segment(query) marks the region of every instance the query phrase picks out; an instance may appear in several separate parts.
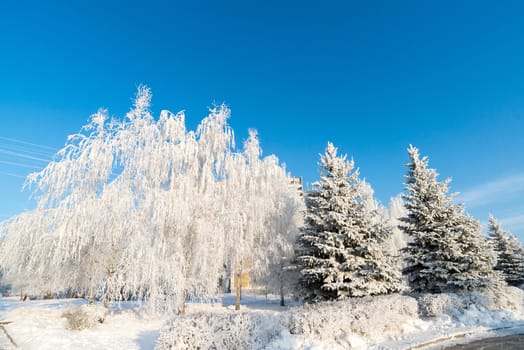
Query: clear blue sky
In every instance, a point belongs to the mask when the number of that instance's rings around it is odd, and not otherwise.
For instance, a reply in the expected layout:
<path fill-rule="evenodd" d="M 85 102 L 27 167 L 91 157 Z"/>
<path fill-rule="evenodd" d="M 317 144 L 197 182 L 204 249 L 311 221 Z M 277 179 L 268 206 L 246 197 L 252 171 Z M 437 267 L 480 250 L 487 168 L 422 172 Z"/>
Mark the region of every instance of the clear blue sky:
<path fill-rule="evenodd" d="M 19 192 L 24 176 L 45 164 L 53 150 L 60 148 L 69 134 L 76 132 L 99 107 L 106 107 L 114 116 L 123 116 L 130 106 L 137 85 L 143 83 L 153 88 L 153 112 L 186 110 L 189 127 L 194 127 L 214 102 L 228 104 L 232 110 L 231 124 L 241 142 L 250 127 L 258 129 L 265 155 L 275 153 L 292 173 L 310 183 L 318 179 L 318 154 L 323 151 L 328 140 L 353 157 L 383 204 L 402 190 L 409 143 L 419 147 L 443 177 L 453 177 L 452 190 L 460 192 L 470 214 L 485 222 L 490 211 L 523 240 L 524 236 L 524 36 L 524 2 L 514 1 L 325 1 L 44 1 L 4 0 L 0 5 L 0 220 L 32 207 L 28 192 Z M 22 144 L 5 138 L 32 143 Z"/>

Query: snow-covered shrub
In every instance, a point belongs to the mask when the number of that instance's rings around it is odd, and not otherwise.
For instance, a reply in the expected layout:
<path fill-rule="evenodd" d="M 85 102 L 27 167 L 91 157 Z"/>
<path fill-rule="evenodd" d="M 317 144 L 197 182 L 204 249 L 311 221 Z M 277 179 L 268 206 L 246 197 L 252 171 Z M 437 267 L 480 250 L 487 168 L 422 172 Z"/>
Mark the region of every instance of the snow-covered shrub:
<path fill-rule="evenodd" d="M 417 296 L 419 311 L 421 317 L 428 317 L 449 316 L 456 319 L 460 319 L 469 310 L 473 309 L 477 310 L 492 311 L 499 309 L 496 305 L 496 296 L 494 292 L 486 290 L 482 291 L 455 293 L 439 293 L 433 294 L 427 293 L 421 294 Z"/>
<path fill-rule="evenodd" d="M 252 312 L 218 313 L 200 312 L 174 318 L 162 328 L 157 343 L 156 350 L 179 349 L 285 349 L 287 343 L 310 345 L 322 342 L 337 348 L 351 348 L 368 339 L 383 339 L 390 335 L 402 333 L 406 322 L 418 318 L 416 298 L 396 294 L 384 296 L 357 298 L 308 304 L 290 309 L 286 312 L 276 313 Z"/>
<path fill-rule="evenodd" d="M 486 308 L 493 310 L 503 310 L 515 312 L 524 315 L 524 291 L 519 288 L 511 286 L 507 286 L 497 290 L 484 293 L 485 301 L 490 304 L 485 304 Z"/>
<path fill-rule="evenodd" d="M 467 308 L 454 315 L 458 322 L 468 325 L 473 324 L 488 327 L 499 327 L 506 322 L 522 318 L 524 295 L 517 288 L 511 287 L 503 287 L 481 292 L 462 293 L 460 296 L 466 303 L 469 303 Z"/>
<path fill-rule="evenodd" d="M 398 333 L 407 319 L 417 318 L 417 301 L 412 297 L 395 294 L 393 295 L 357 298 L 314 304 L 308 304 L 289 311 L 287 315 L 283 315 L 283 324 L 292 334 L 301 335 L 305 337 L 329 341 L 342 340 L 352 333 L 355 333 L 369 339 L 386 336 L 389 334 Z"/>
<path fill-rule="evenodd" d="M 204 312 L 199 312 L 184 316 L 177 316 L 161 329 L 157 344 L 156 350 L 179 349 L 218 349 L 223 350 L 232 349 L 262 349 L 282 332 L 282 327 L 279 321 L 279 315 L 269 313 L 235 312 L 214 313 Z"/>
<path fill-rule="evenodd" d="M 508 286 L 490 290 L 456 293 L 422 294 L 417 296 L 419 312 L 422 317 L 435 317 L 445 315 L 458 319 L 462 318 L 465 313 L 472 309 L 476 310 L 491 311 L 506 311 L 524 314 L 524 291 L 515 287 Z"/>
<path fill-rule="evenodd" d="M 469 304 L 465 298 L 453 293 L 440 293 L 436 294 L 422 294 L 417 297 L 420 316 L 425 317 L 436 317 L 444 315 L 457 316 L 462 313 L 466 309 L 468 308 Z"/>
<path fill-rule="evenodd" d="M 73 330 L 81 330 L 94 327 L 98 323 L 103 323 L 106 316 L 106 310 L 104 307 L 96 305 L 81 305 L 83 306 L 71 308 L 65 311 L 62 315 L 63 318 L 66 318 L 67 322 L 67 328 Z"/>

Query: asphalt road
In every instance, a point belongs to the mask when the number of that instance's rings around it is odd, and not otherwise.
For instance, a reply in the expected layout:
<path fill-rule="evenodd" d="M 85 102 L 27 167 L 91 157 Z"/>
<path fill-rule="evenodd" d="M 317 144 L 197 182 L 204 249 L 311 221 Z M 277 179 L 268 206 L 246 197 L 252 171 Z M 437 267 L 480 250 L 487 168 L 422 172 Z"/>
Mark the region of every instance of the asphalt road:
<path fill-rule="evenodd" d="M 483 339 L 466 344 L 452 346 L 444 348 L 444 350 L 524 350 L 524 334 L 520 334 L 518 335 L 512 335 L 500 337 L 491 338 Z"/>

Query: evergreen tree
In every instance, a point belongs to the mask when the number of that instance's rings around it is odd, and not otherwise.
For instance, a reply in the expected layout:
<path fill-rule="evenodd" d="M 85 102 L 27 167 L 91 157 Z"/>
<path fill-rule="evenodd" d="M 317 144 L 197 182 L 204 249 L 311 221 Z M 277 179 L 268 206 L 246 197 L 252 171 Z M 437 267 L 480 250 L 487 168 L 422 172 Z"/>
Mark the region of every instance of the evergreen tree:
<path fill-rule="evenodd" d="M 297 256 L 298 267 L 301 273 L 300 286 L 306 300 L 311 301 L 334 299 L 346 296 L 358 296 L 382 294 L 399 290 L 399 280 L 382 252 L 381 244 L 388 233 L 376 220 L 377 210 L 368 210 L 369 205 L 363 198 L 362 187 L 359 179 L 358 170 L 354 170 L 354 161 L 346 161 L 347 156 L 337 156 L 337 149 L 329 142 L 325 154 L 321 156 L 320 166 L 323 171 L 320 180 L 314 184 L 314 189 L 308 192 L 306 199 L 306 209 L 305 224 L 298 241 Z"/>
<path fill-rule="evenodd" d="M 408 193 L 403 196 L 408 215 L 401 219 L 401 228 L 412 238 L 404 250 L 406 254 L 406 265 L 404 272 L 408 278 L 408 282 L 413 291 L 420 292 L 432 292 L 437 293 L 451 291 L 471 290 L 493 286 L 499 282 L 498 276 L 493 269 L 496 259 L 494 253 L 480 232 L 480 224 L 464 212 L 462 205 L 453 203 L 453 195 L 448 194 L 449 179 L 439 182 L 437 172 L 433 169 L 428 168 L 428 161 L 427 157 L 420 159 L 418 150 L 411 145 L 408 151 L 410 159 L 405 187 Z"/>
<path fill-rule="evenodd" d="M 490 214 L 488 230 L 489 234 L 489 240 L 493 248 L 497 255 L 497 262 L 495 269 L 501 272 L 503 278 L 509 285 L 518 286 L 524 284 L 524 250 L 518 239 L 510 233 L 502 229 L 498 221 Z"/>

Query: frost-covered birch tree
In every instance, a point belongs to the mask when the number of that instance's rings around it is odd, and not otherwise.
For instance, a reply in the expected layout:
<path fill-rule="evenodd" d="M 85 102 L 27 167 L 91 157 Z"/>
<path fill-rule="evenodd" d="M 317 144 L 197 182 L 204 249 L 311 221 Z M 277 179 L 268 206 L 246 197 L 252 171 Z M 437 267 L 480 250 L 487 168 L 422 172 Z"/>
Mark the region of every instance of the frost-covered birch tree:
<path fill-rule="evenodd" d="M 362 256 L 360 272 L 361 280 L 359 288 L 362 290 L 361 295 L 372 295 L 387 294 L 398 292 L 402 289 L 401 282 L 401 271 L 398 267 L 398 258 L 391 248 L 391 243 L 394 231 L 390 224 L 387 211 L 374 197 L 374 191 L 370 184 L 363 179 L 360 183 L 361 188 L 360 209 L 354 216 L 358 218 L 357 222 L 360 227 L 361 237 L 352 240 L 351 244 L 351 248 L 355 250 L 356 254 Z M 358 292 L 354 292 L 354 296 L 360 296 Z"/>
<path fill-rule="evenodd" d="M 140 87 L 133 107 L 122 120 L 108 118 L 106 111 L 102 110 L 95 114 L 81 132 L 68 138 L 66 145 L 45 169 L 30 176 L 27 183 L 34 189 L 38 205 L 34 211 L 19 216 L 1 225 L 4 238 L 0 262 L 9 278 L 27 290 L 57 291 L 72 290 L 106 302 L 128 298 L 143 299 L 152 310 L 184 312 L 185 300 L 190 297 L 208 298 L 215 295 L 223 264 L 229 261 L 241 268 L 242 262 L 250 258 L 257 273 L 265 273 L 271 259 L 265 256 L 270 250 L 261 248 L 271 237 L 278 242 L 284 242 L 292 230 L 268 233 L 275 221 L 286 221 L 280 215 L 295 215 L 289 212 L 276 213 L 275 209 L 288 199 L 280 184 L 288 178 L 284 169 L 273 155 L 262 159 L 258 139 L 253 131 L 242 152 L 235 151 L 233 131 L 227 123 L 230 113 L 226 106 L 214 107 L 194 132 L 186 130 L 184 113 L 173 114 L 163 110 L 158 120 L 150 113 L 151 93 L 147 87 Z"/>
<path fill-rule="evenodd" d="M 57 273 L 66 274 L 56 269 L 49 263 L 52 259 L 52 248 L 55 241 L 46 233 L 51 223 L 49 219 L 52 215 L 35 210 L 20 214 L 1 223 L 1 231 L 3 240 L 0 255 L 3 279 L 6 283 L 10 284 L 12 289 L 18 292 L 23 299 L 26 295 L 42 295 L 48 291 L 53 291 Z"/>
<path fill-rule="evenodd" d="M 227 200 L 223 201 L 225 207 L 221 210 L 226 214 L 222 217 L 226 227 L 225 241 L 228 253 L 226 265 L 230 266 L 235 276 L 236 302 L 236 310 L 240 307 L 241 276 L 247 265 L 251 266 L 251 275 L 256 279 L 268 274 L 269 268 L 281 255 L 290 250 L 290 240 L 299 225 L 295 217 L 300 209 L 295 192 L 289 186 L 289 178 L 275 156 L 261 157 L 262 152 L 256 132 L 252 130 L 244 144 L 243 152 L 233 153 L 227 158 L 226 171 L 227 176 L 222 189 Z"/>
<path fill-rule="evenodd" d="M 392 234 L 391 239 L 389 243 L 390 248 L 390 252 L 394 255 L 400 256 L 402 249 L 406 247 L 408 242 L 409 238 L 399 227 L 400 223 L 400 218 L 407 216 L 407 212 L 401 195 L 398 195 L 390 199 L 389 205 L 389 209 L 387 215 L 387 219 L 388 223 L 392 230 Z"/>
<path fill-rule="evenodd" d="M 37 209 L 16 219 L 18 225 L 7 225 L 7 236 L 3 250 L 7 251 L 10 244 L 21 244 L 16 242 L 26 236 L 31 243 L 28 259 L 21 264 L 28 272 L 33 274 L 31 282 L 34 289 L 49 289 L 46 284 L 52 286 L 49 291 L 71 289 L 79 293 L 89 293 L 92 299 L 95 292 L 107 288 L 110 261 L 115 258 L 111 255 L 111 239 L 120 240 L 113 236 L 117 231 L 104 229 L 108 225 L 114 225 L 107 211 L 101 210 L 97 206 L 105 194 L 104 190 L 112 171 L 114 162 L 113 143 L 113 123 L 108 121 L 106 110 L 102 110 L 92 116 L 89 123 L 78 134 L 70 136 L 66 145 L 46 168 L 40 172 L 30 176 L 27 183 L 36 188 Z M 4 266 L 10 267 L 19 265 L 11 254 L 16 254 L 17 248 L 2 257 Z M 42 278 L 46 282 L 38 285 Z M 33 229 L 22 228 L 30 225 Z"/>
<path fill-rule="evenodd" d="M 280 181 L 274 181 L 272 190 L 277 194 L 270 201 L 271 207 L 269 215 L 266 221 L 267 232 L 269 233 L 269 241 L 263 242 L 259 242 L 258 247 L 262 253 L 265 249 L 266 254 L 258 254 L 264 258 L 263 263 L 265 267 L 258 275 L 256 281 L 264 285 L 267 291 L 280 295 L 280 305 L 285 307 L 285 295 L 293 291 L 298 279 L 298 275 L 292 264 L 293 252 L 294 245 L 299 233 L 299 229 L 303 224 L 304 205 L 303 201 L 302 188 L 298 188 L 295 184 L 291 184 L 287 177 L 279 176 Z"/>
<path fill-rule="evenodd" d="M 496 219 L 490 214 L 488 227 L 489 241 L 497 256 L 497 263 L 494 270 L 500 271 L 504 280 L 510 285 L 517 286 L 524 284 L 524 248 L 517 238 L 509 232 L 504 230 Z"/>
<path fill-rule="evenodd" d="M 452 200 L 454 195 L 447 195 L 449 180 L 437 181 L 437 171 L 428 167 L 428 159 L 425 157 L 421 159 L 417 148 L 410 146 L 408 150 L 410 161 L 407 165 L 409 169 L 407 174 L 405 183 L 406 193 L 403 197 L 407 211 L 407 216 L 401 218 L 401 227 L 411 239 L 405 249 L 406 257 L 406 265 L 404 272 L 408 278 L 408 283 L 413 291 L 439 293 L 449 291 L 456 291 L 473 290 L 495 286 L 499 283 L 499 277 L 493 270 L 496 260 L 494 253 L 480 232 L 480 224 L 465 213 L 461 204 L 455 204 Z"/>

